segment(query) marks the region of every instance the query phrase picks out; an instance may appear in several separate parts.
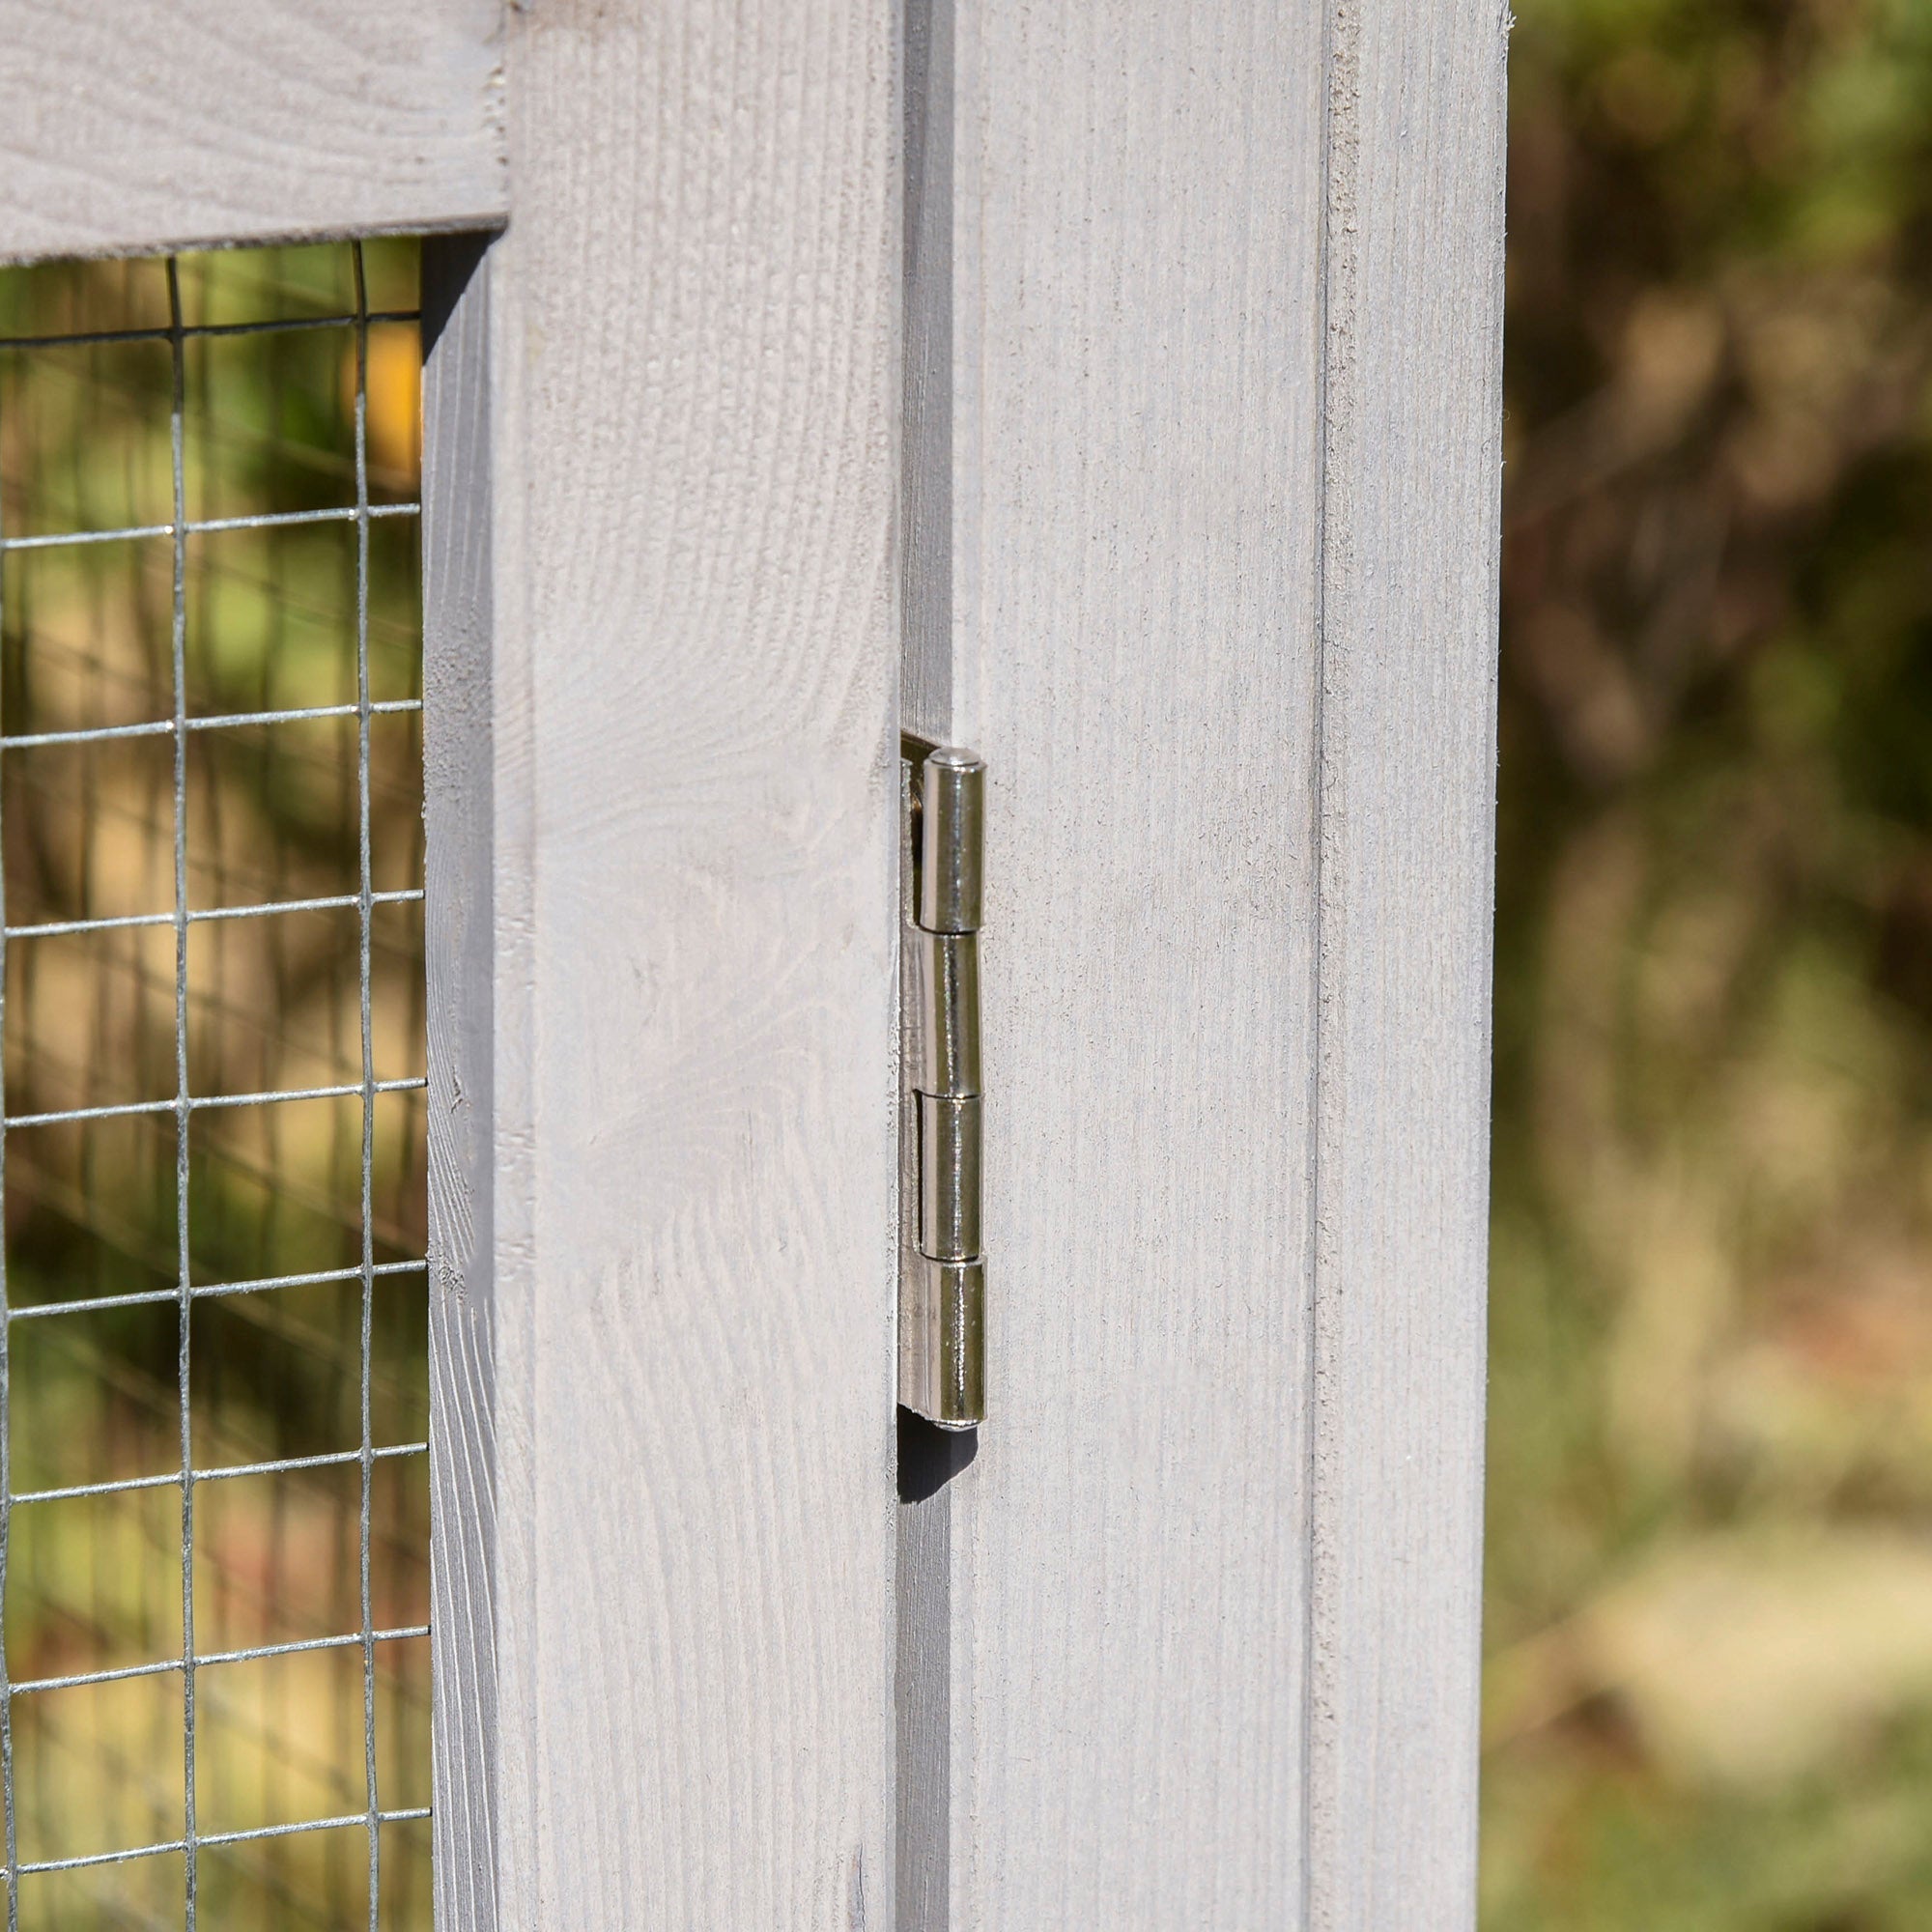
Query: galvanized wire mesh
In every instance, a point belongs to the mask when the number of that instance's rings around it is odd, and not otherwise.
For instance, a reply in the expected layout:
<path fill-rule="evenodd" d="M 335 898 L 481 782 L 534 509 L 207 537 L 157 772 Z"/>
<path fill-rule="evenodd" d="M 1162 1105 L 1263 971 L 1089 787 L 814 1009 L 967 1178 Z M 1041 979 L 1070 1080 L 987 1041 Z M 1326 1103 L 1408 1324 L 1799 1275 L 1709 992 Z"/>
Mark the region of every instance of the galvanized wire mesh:
<path fill-rule="evenodd" d="M 4 876 L 4 1094 L 1 1098 L 0 1592 L 6 1614 L 0 1752 L 8 1926 L 427 1925 L 427 1517 L 423 1278 L 420 654 L 416 603 L 414 248 L 353 245 L 14 272 L 0 281 L 0 861 Z"/>

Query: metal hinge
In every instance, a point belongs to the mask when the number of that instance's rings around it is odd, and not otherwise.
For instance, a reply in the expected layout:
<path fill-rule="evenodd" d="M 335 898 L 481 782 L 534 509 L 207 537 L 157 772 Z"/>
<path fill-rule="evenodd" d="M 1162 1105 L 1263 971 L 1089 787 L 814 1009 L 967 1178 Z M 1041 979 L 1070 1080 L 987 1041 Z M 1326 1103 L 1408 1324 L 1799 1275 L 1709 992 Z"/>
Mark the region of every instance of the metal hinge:
<path fill-rule="evenodd" d="M 899 1398 L 904 1406 L 946 1428 L 968 1428 L 983 1420 L 984 1261 L 981 1249 L 981 1089 L 978 935 L 982 920 L 984 762 L 971 751 L 906 738 L 901 750 L 912 765 L 910 847 L 914 868 L 909 944 L 915 951 L 915 996 L 907 1001 L 904 1034 L 918 1182 L 900 1294 Z"/>

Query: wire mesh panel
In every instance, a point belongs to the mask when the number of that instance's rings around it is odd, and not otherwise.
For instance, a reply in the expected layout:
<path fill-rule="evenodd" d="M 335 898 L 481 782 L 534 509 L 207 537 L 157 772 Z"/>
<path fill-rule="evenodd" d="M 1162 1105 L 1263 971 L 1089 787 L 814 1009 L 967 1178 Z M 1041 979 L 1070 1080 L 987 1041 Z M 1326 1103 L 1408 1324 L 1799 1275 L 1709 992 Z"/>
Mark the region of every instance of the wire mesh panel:
<path fill-rule="evenodd" d="M 428 1925 L 428 1644 L 420 690 L 416 511 L 419 358 L 413 242 L 16 270 L 0 277 L 0 854 L 4 871 L 4 1350 L 0 1350 L 0 1580 L 6 1627 L 0 1749 L 8 1927 Z"/>

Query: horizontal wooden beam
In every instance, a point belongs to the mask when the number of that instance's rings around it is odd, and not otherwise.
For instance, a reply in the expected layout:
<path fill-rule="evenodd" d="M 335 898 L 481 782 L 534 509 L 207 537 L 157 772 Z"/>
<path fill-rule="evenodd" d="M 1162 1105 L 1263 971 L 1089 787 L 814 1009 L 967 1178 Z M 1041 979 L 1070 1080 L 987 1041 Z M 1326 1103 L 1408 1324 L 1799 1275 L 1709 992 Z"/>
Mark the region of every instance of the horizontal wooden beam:
<path fill-rule="evenodd" d="M 507 211 L 499 72 L 501 11 L 497 0 L 0 0 L 0 263 L 411 230 L 496 226 Z"/>

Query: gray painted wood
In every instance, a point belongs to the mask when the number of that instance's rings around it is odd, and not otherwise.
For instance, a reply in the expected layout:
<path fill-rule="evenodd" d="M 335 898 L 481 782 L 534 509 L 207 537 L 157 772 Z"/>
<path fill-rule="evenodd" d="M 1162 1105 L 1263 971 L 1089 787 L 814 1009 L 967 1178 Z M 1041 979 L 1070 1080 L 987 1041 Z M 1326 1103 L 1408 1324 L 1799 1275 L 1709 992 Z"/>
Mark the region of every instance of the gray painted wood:
<path fill-rule="evenodd" d="M 906 729 L 936 743 L 955 741 L 952 677 L 953 288 L 954 208 L 954 0 L 903 0 L 903 221 L 901 486 L 901 565 L 903 577 L 902 722 Z"/>
<path fill-rule="evenodd" d="M 501 125 L 499 0 L 0 0 L 0 262 L 351 234 L 488 225 L 507 207 Z"/>
<path fill-rule="evenodd" d="M 1502 0 L 1358 0 L 1333 11 L 1328 57 L 1323 483 L 1315 1303 L 1313 1663 L 1309 1773 L 1310 1924 L 1321 1929 L 1468 1924 L 1474 1913 L 1495 723 L 1493 705 L 1500 459 L 1505 5 Z"/>
<path fill-rule="evenodd" d="M 948 1909 L 952 1925 L 1455 1927 L 1472 1919 L 1485 1234 L 1503 18 L 1492 0 L 1062 8 L 980 0 L 957 14 L 952 705 L 990 759 L 988 927 L 982 942 L 987 1089 L 988 1414 L 976 1462 L 950 1486 Z"/>
<path fill-rule="evenodd" d="M 493 755 L 492 434 L 488 278 L 483 242 L 469 238 L 431 242 L 424 247 L 424 385 L 423 576 L 425 711 L 426 952 L 429 975 L 429 1189 L 434 1762 L 437 1775 L 433 1871 L 439 1926 L 497 1926 L 498 1699 L 497 1674 L 497 1379 L 495 1370 L 496 950 L 497 938 Z M 506 907 L 521 897 L 507 881 Z"/>
<path fill-rule="evenodd" d="M 977 1462 L 953 1486 L 951 1922 L 975 1928 L 1293 1925 L 1301 1915 L 1308 1544 L 1308 1305 L 1315 949 L 1313 847 L 1320 446 L 1321 8 L 1214 4 L 1152 10 L 1119 0 L 1053 11 L 984 0 L 961 18 L 961 198 L 978 201 L 979 247 L 959 253 L 957 313 L 979 331 L 959 415 L 977 420 L 977 467 L 956 466 L 955 497 L 978 570 L 955 573 L 989 769 L 987 928 L 982 943 L 989 1293 L 986 1422 Z"/>
<path fill-rule="evenodd" d="M 443 1614 L 440 1684 L 462 1668 L 452 1560 L 485 1563 L 497 1724 L 481 1741 L 495 1802 L 457 1813 L 469 1731 L 453 1712 L 439 1724 L 440 1895 L 451 1926 L 882 1926 L 892 1918 L 898 586 L 895 552 L 899 133 L 893 21 L 867 0 L 634 1 L 518 13 L 505 54 L 515 218 L 487 257 L 489 457 L 475 490 L 490 549 L 491 1191 L 488 1378 L 455 1359 L 472 1306 L 440 1317 L 438 1389 L 473 1386 L 491 1415 L 447 1424 L 495 1458 L 494 1550 L 484 1497 L 440 1480 Z M 486 849 L 477 832 L 451 836 L 450 864 L 473 869 Z"/>

